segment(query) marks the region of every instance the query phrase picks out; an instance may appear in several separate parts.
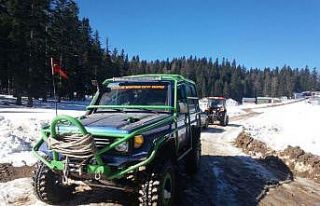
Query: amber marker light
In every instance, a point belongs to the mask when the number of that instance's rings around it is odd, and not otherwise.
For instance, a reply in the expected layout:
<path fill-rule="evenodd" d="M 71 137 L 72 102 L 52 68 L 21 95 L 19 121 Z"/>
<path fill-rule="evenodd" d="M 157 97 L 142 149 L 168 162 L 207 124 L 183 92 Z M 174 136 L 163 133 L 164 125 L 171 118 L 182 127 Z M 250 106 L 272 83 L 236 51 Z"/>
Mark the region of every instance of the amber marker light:
<path fill-rule="evenodd" d="M 143 145 L 144 141 L 144 137 L 142 135 L 138 135 L 134 137 L 134 148 L 139 148 Z"/>

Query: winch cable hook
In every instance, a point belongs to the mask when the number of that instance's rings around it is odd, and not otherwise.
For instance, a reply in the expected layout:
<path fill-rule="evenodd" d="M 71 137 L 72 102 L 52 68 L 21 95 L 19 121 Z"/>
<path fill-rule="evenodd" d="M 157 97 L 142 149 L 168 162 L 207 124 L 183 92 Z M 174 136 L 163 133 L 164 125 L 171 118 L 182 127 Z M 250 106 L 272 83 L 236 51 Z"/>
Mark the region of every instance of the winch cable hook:
<path fill-rule="evenodd" d="M 63 174 L 62 183 L 66 185 L 68 184 L 69 168 L 69 158 L 67 155 L 65 161 L 63 172 Z"/>

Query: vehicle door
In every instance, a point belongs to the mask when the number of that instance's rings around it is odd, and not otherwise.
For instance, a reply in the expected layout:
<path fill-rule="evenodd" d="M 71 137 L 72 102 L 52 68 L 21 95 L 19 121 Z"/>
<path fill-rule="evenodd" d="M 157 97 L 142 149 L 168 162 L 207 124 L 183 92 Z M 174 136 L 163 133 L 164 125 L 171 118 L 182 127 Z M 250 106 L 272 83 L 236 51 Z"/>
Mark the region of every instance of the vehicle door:
<path fill-rule="evenodd" d="M 200 119 L 199 112 L 200 114 L 199 102 L 196 90 L 195 85 L 191 84 L 187 84 L 186 87 L 187 101 L 188 99 L 189 116 L 190 122 L 189 126 L 191 129 L 192 125 L 194 127 L 198 127 L 200 124 Z"/>
<path fill-rule="evenodd" d="M 185 84 L 180 84 L 182 85 L 178 85 L 177 92 L 177 102 L 178 114 L 177 119 L 178 139 L 178 150 L 179 156 L 188 150 L 188 143 L 189 127 L 190 121 L 188 113 L 189 111 L 187 101 L 186 91 L 186 87 Z"/>

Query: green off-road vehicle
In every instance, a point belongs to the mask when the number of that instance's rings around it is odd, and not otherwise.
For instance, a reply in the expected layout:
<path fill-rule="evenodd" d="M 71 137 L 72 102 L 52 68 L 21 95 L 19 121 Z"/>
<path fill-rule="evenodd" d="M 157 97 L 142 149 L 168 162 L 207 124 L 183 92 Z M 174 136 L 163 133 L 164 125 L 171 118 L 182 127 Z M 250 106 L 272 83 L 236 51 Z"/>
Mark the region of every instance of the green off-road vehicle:
<path fill-rule="evenodd" d="M 177 166 L 185 168 L 188 174 L 192 174 L 196 172 L 199 166 L 201 149 L 200 142 L 200 130 L 199 107 L 195 83 L 178 75 L 139 75 L 105 80 L 98 90 L 87 110 L 87 114 L 79 118 L 73 118 L 69 116 L 58 116 L 54 118 L 50 125 L 42 129 L 42 136 L 33 149 L 34 153 L 39 160 L 36 169 L 34 179 L 34 186 L 37 197 L 44 202 L 51 204 L 57 204 L 68 199 L 77 184 L 86 184 L 93 188 L 96 186 L 128 191 L 137 194 L 139 205 L 172 205 L 175 197 L 175 174 Z"/>

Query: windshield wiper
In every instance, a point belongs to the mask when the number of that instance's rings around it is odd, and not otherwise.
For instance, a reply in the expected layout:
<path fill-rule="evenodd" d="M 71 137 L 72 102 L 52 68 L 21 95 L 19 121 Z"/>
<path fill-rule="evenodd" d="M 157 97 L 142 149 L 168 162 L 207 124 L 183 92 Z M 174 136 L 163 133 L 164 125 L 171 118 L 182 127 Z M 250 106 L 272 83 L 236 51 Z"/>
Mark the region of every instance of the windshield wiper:
<path fill-rule="evenodd" d="M 106 108 L 104 109 L 96 111 L 99 112 L 103 112 L 109 110 L 113 110 L 118 112 L 127 113 L 123 110 L 125 109 L 115 108 Z"/>
<path fill-rule="evenodd" d="M 157 114 L 159 113 L 155 110 L 144 108 L 134 108 L 134 109 L 147 111 Z"/>

